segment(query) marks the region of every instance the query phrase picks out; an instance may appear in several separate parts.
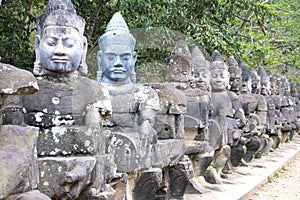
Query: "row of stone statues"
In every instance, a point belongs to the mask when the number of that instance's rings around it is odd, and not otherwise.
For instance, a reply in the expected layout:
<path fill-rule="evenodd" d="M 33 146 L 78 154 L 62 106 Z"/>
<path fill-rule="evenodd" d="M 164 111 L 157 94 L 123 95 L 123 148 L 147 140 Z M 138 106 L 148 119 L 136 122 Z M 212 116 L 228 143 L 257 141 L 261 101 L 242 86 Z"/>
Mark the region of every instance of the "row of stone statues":
<path fill-rule="evenodd" d="M 238 63 L 232 56 L 226 62 L 218 51 L 215 51 L 208 62 L 199 48 L 194 46 L 192 52 L 184 41 L 179 41 L 171 55 L 167 60 L 165 83 L 136 84 L 135 64 L 137 57 L 135 50 L 136 40 L 131 34 L 126 23 L 120 13 L 115 13 L 108 24 L 105 32 L 99 39 L 100 50 L 97 54 L 98 66 L 97 81 L 86 78 L 87 70 L 86 60 L 87 42 L 84 36 L 84 19 L 78 16 L 70 0 L 50 0 L 43 14 L 37 18 L 38 35 L 35 40 L 36 58 L 33 71 L 35 78 L 29 73 L 6 64 L 1 64 L 0 72 L 1 102 L 0 162 L 2 173 L 0 192 L 0 199 L 108 199 L 182 199 L 185 193 L 202 193 L 208 190 L 222 190 L 214 184 L 235 182 L 226 179 L 226 174 L 239 165 L 246 166 L 254 158 L 259 158 L 292 139 L 294 134 L 299 132 L 298 118 L 299 104 L 298 90 L 290 86 L 286 78 L 279 76 L 271 76 L 260 66 L 258 71 L 248 70 L 242 61 Z"/>

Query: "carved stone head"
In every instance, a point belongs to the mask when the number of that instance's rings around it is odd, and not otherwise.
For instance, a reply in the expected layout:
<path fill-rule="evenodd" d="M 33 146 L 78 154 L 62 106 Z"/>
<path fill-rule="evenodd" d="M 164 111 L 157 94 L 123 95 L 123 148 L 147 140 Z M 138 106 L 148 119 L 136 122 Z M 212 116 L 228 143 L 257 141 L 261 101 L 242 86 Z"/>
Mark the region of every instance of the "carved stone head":
<path fill-rule="evenodd" d="M 290 85 L 291 92 L 291 96 L 295 97 L 299 97 L 299 95 L 297 89 L 297 84 L 295 82 L 291 82 Z"/>
<path fill-rule="evenodd" d="M 179 40 L 176 45 L 171 55 L 166 61 L 167 62 L 166 67 L 166 81 L 169 82 L 174 82 L 187 83 L 189 84 L 192 78 L 192 59 L 190 51 L 185 41 L 181 40 Z"/>
<path fill-rule="evenodd" d="M 136 82 L 135 69 L 135 65 L 137 58 L 136 54 L 134 50 L 136 42 L 135 38 L 130 34 L 128 27 L 126 23 L 121 14 L 118 12 L 113 15 L 113 16 L 107 26 L 105 33 L 98 39 L 100 50 L 97 54 L 98 67 L 98 71 L 97 78 L 99 82 L 104 82 L 110 84 L 117 84 L 134 83 Z"/>
<path fill-rule="evenodd" d="M 210 63 L 211 79 L 211 84 L 212 92 L 220 92 L 225 91 L 227 87 L 229 84 L 229 76 L 228 67 L 224 61 L 220 53 L 216 50 L 215 50 L 212 55 Z"/>
<path fill-rule="evenodd" d="M 256 94 L 260 94 L 261 87 L 260 84 L 260 79 L 261 79 L 259 75 L 258 75 L 256 70 L 255 69 L 251 69 L 250 72 L 250 76 L 252 84 L 251 86 L 252 92 L 252 93 Z"/>
<path fill-rule="evenodd" d="M 269 75 L 268 75 L 263 67 L 259 66 L 258 71 L 258 75 L 259 75 L 261 79 L 260 83 L 261 87 L 261 94 L 264 95 L 269 95 L 270 93 L 270 80 Z"/>
<path fill-rule="evenodd" d="M 241 90 L 240 89 L 242 82 L 242 73 L 241 69 L 238 64 L 236 60 L 235 60 L 233 56 L 230 56 L 227 61 L 228 69 L 230 76 L 229 84 L 230 90 L 236 93 L 237 93 Z"/>
<path fill-rule="evenodd" d="M 209 68 L 209 61 L 206 60 L 203 54 L 200 49 L 197 46 L 193 49 L 192 54 L 192 59 L 193 75 L 193 79 L 194 87 L 198 88 L 203 91 L 207 91 L 210 90 L 210 82 L 211 76 Z"/>
<path fill-rule="evenodd" d="M 278 95 L 279 93 L 279 87 L 278 83 L 280 82 L 281 85 L 281 81 L 279 79 L 278 81 L 278 76 L 276 75 L 271 75 L 270 78 L 270 91 L 271 95 Z"/>
<path fill-rule="evenodd" d="M 83 35 L 84 31 L 85 23 L 84 19 L 77 15 L 75 10 L 70 0 L 49 0 L 48 4 L 43 14 L 37 18 L 37 26 L 38 34 L 35 39 L 35 44 L 36 60 L 33 73 L 37 75 L 47 74 L 51 75 L 58 74 L 71 74 L 78 71 L 83 75 L 87 75 L 87 67 L 85 61 L 87 49 L 87 43 L 86 39 Z"/>
<path fill-rule="evenodd" d="M 242 74 L 242 80 L 241 93 L 246 94 L 250 94 L 252 91 L 252 80 L 250 74 L 250 72 L 246 67 L 245 63 L 242 61 L 239 62 L 239 67 L 241 68 Z"/>

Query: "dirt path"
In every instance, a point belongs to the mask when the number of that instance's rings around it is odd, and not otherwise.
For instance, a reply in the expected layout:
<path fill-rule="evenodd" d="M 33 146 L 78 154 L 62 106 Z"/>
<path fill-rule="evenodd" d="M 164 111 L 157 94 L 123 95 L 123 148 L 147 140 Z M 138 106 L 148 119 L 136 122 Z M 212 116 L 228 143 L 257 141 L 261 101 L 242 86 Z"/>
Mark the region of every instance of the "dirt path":
<path fill-rule="evenodd" d="M 300 154 L 298 154 L 297 157 L 279 171 L 275 172 L 272 177 L 269 178 L 269 182 L 266 184 L 246 200 L 299 200 L 300 198 Z"/>

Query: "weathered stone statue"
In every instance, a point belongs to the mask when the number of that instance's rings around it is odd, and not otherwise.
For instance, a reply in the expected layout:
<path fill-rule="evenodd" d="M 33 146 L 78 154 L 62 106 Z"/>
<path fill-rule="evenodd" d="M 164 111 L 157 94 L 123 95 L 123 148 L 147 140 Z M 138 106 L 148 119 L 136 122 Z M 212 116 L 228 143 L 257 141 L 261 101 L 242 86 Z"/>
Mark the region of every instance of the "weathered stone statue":
<path fill-rule="evenodd" d="M 215 150 L 209 142 L 210 135 L 209 128 L 210 121 L 209 120 L 209 106 L 211 102 L 211 95 L 210 93 L 211 87 L 210 83 L 211 79 L 211 74 L 209 68 L 210 62 L 206 60 L 200 49 L 196 46 L 192 52 L 192 71 L 193 77 L 190 88 L 184 91 L 188 101 L 187 106 L 187 112 L 185 115 L 185 132 L 186 152 L 192 160 L 194 172 L 197 182 L 205 189 L 204 192 L 208 189 L 217 190 L 221 190 L 221 189 L 206 182 L 204 176 L 207 169 L 210 165 L 214 158 Z"/>
<path fill-rule="evenodd" d="M 267 116 L 267 102 L 264 96 L 259 94 L 255 94 L 251 93 L 252 85 L 252 80 L 250 75 L 250 71 L 246 67 L 243 61 L 239 61 L 239 65 L 242 71 L 242 82 L 241 93 L 239 96 L 240 101 L 242 105 L 246 116 L 249 122 L 249 127 L 245 134 L 250 137 L 253 142 L 252 146 L 249 147 L 252 156 L 247 156 L 249 157 L 244 159 L 247 161 L 253 157 L 253 154 L 255 154 L 255 157 L 258 158 L 263 154 L 269 153 L 271 148 L 273 144 L 273 140 L 265 133 Z M 260 143 L 257 142 L 258 138 L 259 136 Z M 247 147 L 247 153 L 248 151 L 248 145 Z M 255 148 L 259 146 L 259 149 Z"/>
<path fill-rule="evenodd" d="M 260 94 L 264 96 L 267 102 L 267 107 L 266 128 L 266 134 L 268 134 L 273 140 L 273 148 L 279 145 L 275 145 L 278 144 L 278 139 L 280 142 L 281 133 L 279 132 L 281 130 L 276 127 L 281 126 L 278 124 L 276 125 L 275 123 L 276 119 L 276 115 L 274 99 L 269 95 L 270 93 L 270 78 L 268 74 L 266 72 L 263 67 L 260 66 L 257 73 L 260 77 L 260 84 L 261 88 L 260 90 Z M 280 130 L 279 131 L 275 131 L 278 130 Z"/>
<path fill-rule="evenodd" d="M 5 122 L 9 124 L 14 123 L 31 125 L 39 128 L 39 135 L 37 145 L 39 176 L 38 189 L 53 199 L 108 199 L 114 199 L 114 190 L 105 182 L 114 175 L 115 171 L 112 155 L 106 154 L 106 139 L 102 127 L 102 120 L 111 114 L 111 107 L 109 93 L 104 85 L 79 75 L 80 68 L 84 62 L 87 44 L 86 39 L 83 35 L 85 22 L 76 12 L 70 1 L 50 0 L 44 12 L 37 20 L 38 32 L 36 39 L 36 63 L 41 68 L 35 68 L 43 76 L 38 78 L 39 91 L 33 95 L 17 96 L 11 99 L 5 109 L 6 118 Z"/>
<path fill-rule="evenodd" d="M 260 81 L 260 76 L 258 75 L 256 70 L 255 69 L 251 69 L 250 72 L 250 76 L 252 84 L 251 85 L 251 92 L 254 94 L 260 94 L 261 90 Z"/>
<path fill-rule="evenodd" d="M 212 93 L 211 91 L 210 113 L 209 117 L 211 121 L 209 125 L 209 142 L 211 146 L 216 150 L 215 155 L 212 163 L 212 167 L 205 176 L 206 180 L 211 183 L 219 183 L 223 182 L 221 179 L 221 174 L 224 167 L 230 157 L 231 150 L 229 145 L 232 138 L 233 137 L 229 137 L 227 128 L 228 122 L 228 118 L 233 118 L 234 115 L 232 105 L 231 97 L 226 89 L 229 83 L 229 76 L 228 67 L 224 61 L 220 53 L 215 50 L 211 58 L 210 68 L 211 76 L 211 85 Z M 237 96 L 235 100 L 238 100 Z"/>
<path fill-rule="evenodd" d="M 36 147 L 38 132 L 37 128 L 30 126 L 6 125 L 2 125 L 2 110 L 4 106 L 6 98 L 10 95 L 25 94 L 32 94 L 38 90 L 37 82 L 33 75 L 27 71 L 19 69 L 8 64 L 0 63 L 0 166 L 1 170 L 0 191 L 0 198 L 9 200 L 20 199 L 33 199 L 50 200 L 50 198 L 36 190 L 38 182 L 38 173 L 37 162 Z"/>
<path fill-rule="evenodd" d="M 242 70 L 246 73 L 246 67 L 243 62 L 237 63 L 233 56 L 228 59 L 230 78 L 229 86 L 230 84 L 230 91 L 234 92 L 238 96 L 239 102 L 234 103 L 234 110 L 240 110 L 240 109 L 244 110 L 233 117 L 239 121 L 233 121 L 231 122 L 233 129 L 233 138 L 234 142 L 232 143 L 231 161 L 234 166 L 240 165 L 246 165 L 245 161 L 250 162 L 254 156 L 255 153 L 259 147 L 260 141 L 257 136 L 257 133 L 253 132 L 255 130 L 250 130 L 250 119 L 249 114 L 254 112 L 257 106 L 257 101 L 255 97 L 249 94 L 248 85 L 252 83 L 248 83 L 249 79 L 242 75 Z M 253 129 L 257 126 L 252 122 L 252 127 Z M 244 153 L 243 147 L 246 148 Z M 247 122 L 245 121 L 247 117 Z"/>
<path fill-rule="evenodd" d="M 115 157 L 115 161 L 119 172 L 126 173 L 128 177 L 124 197 L 131 199 L 153 199 L 157 195 L 164 195 L 169 198 L 172 196 L 183 196 L 184 190 L 177 193 L 176 186 L 183 183 L 172 181 L 179 176 L 176 174 L 177 169 L 168 167 L 175 165 L 183 156 L 184 150 L 182 113 L 184 110 L 182 95 L 176 95 L 173 88 L 167 85 L 151 84 L 151 87 L 140 84 L 136 84 L 135 71 L 136 53 L 134 52 L 135 44 L 135 39 L 130 33 L 126 23 L 121 15 L 117 12 L 113 16 L 107 26 L 106 31 L 99 39 L 100 50 L 97 55 L 98 65 L 99 69 L 98 74 L 98 81 L 107 83 L 111 97 L 113 112 L 112 116 L 105 122 L 106 129 L 112 132 L 109 142 L 108 151 L 113 153 Z M 170 177 L 170 180 L 162 180 L 165 176 Z M 163 186 L 166 182 L 169 186 Z"/>
<path fill-rule="evenodd" d="M 295 104 L 291 95 L 291 90 L 290 83 L 286 77 L 285 76 L 281 76 L 281 91 L 279 95 L 281 96 L 281 106 L 280 110 L 281 118 L 281 123 L 282 127 L 281 129 L 282 137 L 280 142 L 283 144 L 293 138 L 293 137 L 296 127 L 294 123 L 296 121 L 294 104 Z"/>

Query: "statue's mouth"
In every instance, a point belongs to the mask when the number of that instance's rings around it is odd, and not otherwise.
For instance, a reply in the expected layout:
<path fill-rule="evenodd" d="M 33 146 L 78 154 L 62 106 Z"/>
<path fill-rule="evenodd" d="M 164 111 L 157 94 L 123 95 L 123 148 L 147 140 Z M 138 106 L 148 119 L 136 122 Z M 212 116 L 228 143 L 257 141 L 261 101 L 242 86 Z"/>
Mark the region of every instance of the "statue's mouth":
<path fill-rule="evenodd" d="M 116 69 L 112 69 L 111 72 L 116 73 L 123 73 L 127 72 L 127 70 L 123 68 L 118 69 L 120 68 Z"/>
<path fill-rule="evenodd" d="M 65 57 L 59 58 L 61 57 L 54 57 L 50 60 L 56 63 L 65 63 L 69 62 L 69 59 Z"/>

